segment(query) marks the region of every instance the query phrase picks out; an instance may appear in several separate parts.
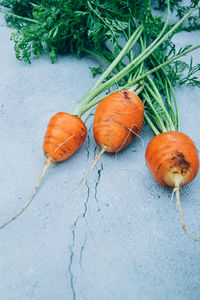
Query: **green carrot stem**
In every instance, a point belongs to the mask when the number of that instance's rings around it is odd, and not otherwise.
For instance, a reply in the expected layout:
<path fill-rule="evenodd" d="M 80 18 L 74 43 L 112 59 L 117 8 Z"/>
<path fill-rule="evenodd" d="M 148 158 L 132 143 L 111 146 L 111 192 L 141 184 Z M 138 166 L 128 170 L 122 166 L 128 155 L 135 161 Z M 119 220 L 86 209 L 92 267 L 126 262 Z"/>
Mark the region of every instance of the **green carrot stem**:
<path fill-rule="evenodd" d="M 177 102 L 174 90 L 172 85 L 167 74 L 166 73 L 164 68 L 161 68 L 161 72 L 163 73 L 165 80 L 165 84 L 163 84 L 163 80 L 161 79 L 159 74 L 158 71 L 156 71 L 157 75 L 159 78 L 160 82 L 165 90 L 166 90 L 166 95 L 168 91 L 168 87 L 167 89 L 166 84 L 168 84 L 173 98 L 174 107 L 172 106 L 171 101 L 171 99 L 169 104 L 168 102 L 169 109 L 170 109 L 173 120 L 173 122 L 177 131 L 180 131 L 180 120 L 178 108 Z M 159 62 L 157 58 L 152 54 L 153 59 L 159 64 Z M 152 63 L 152 58 L 151 61 Z M 174 109 L 175 106 L 175 111 Z"/>
<path fill-rule="evenodd" d="M 146 112 L 144 110 L 144 116 L 149 125 L 154 133 L 156 135 L 160 134 L 160 133 L 154 125 L 150 118 L 148 116 Z"/>
<path fill-rule="evenodd" d="M 128 89 L 135 84 L 151 74 L 169 64 L 179 58 L 199 48 L 200 48 L 200 45 L 196 45 L 198 46 L 193 47 L 188 50 L 185 51 L 166 62 L 163 63 L 147 72 L 138 77 L 132 81 L 123 86 L 122 86 L 115 90 L 116 91 L 125 90 L 123 89 Z M 80 117 L 81 117 L 83 113 L 84 113 L 89 109 L 98 103 L 106 96 L 104 96 L 98 99 L 102 99 L 100 100 L 92 100 L 99 94 L 95 93 L 97 94 L 93 97 L 92 98 L 89 94 L 88 97 L 89 100 L 87 105 L 85 102 L 82 106 L 81 100 L 78 102 L 79 106 L 77 106 L 75 105 L 73 112 L 76 115 Z M 111 87 L 111 85 L 109 86 L 107 86 L 107 88 Z"/>
<path fill-rule="evenodd" d="M 176 23 L 159 41 L 160 35 L 144 50 L 146 51 L 143 52 L 128 65 L 115 76 L 115 79 L 112 78 L 97 88 L 96 93 L 96 94 L 100 94 L 101 93 L 108 88 L 107 87 L 107 86 L 111 86 L 116 82 L 114 81 L 118 81 L 126 75 L 135 68 L 136 68 L 138 64 L 139 64 L 143 61 L 157 49 L 172 32 L 175 31 L 178 26 L 193 12 L 197 9 L 199 9 L 200 7 L 196 7 L 192 9 L 181 18 L 179 22 Z M 178 58 L 178 56 L 175 57 Z M 162 32 L 163 34 L 163 29 Z"/>
<path fill-rule="evenodd" d="M 180 118 L 179 113 L 178 106 L 175 93 L 172 85 L 169 79 L 168 78 L 167 76 L 167 81 L 171 91 L 173 97 L 176 113 L 176 127 L 177 131 L 180 131 Z"/>
<path fill-rule="evenodd" d="M 167 65 L 181 57 L 189 53 L 198 49 L 199 47 L 200 49 L 200 45 L 197 45 L 197 46 L 190 48 L 190 49 L 183 52 L 177 55 L 171 59 L 163 63 L 147 72 L 143 74 L 131 82 L 129 83 L 124 87 L 121 88 L 127 88 L 132 85 L 141 80 L 147 76 L 162 68 Z"/>
<path fill-rule="evenodd" d="M 95 90 L 108 76 L 111 72 L 121 60 L 130 50 L 137 41 L 142 32 L 143 28 L 142 24 L 132 35 L 130 39 L 128 41 L 123 49 L 120 53 L 110 65 L 108 68 L 101 76 L 97 81 L 94 86 L 93 86 L 91 90 Z"/>
<path fill-rule="evenodd" d="M 160 102 L 158 98 L 158 97 L 153 91 L 147 84 L 145 84 L 145 88 L 149 93 L 151 97 L 150 99 L 152 100 L 149 101 L 152 101 L 152 104 L 154 107 L 153 103 L 152 98 L 153 100 L 154 98 L 154 103 L 158 103 L 157 104 L 155 109 L 158 113 L 159 112 L 161 111 L 163 114 L 163 124 L 164 122 L 165 126 L 164 132 L 166 128 L 168 132 L 169 131 L 172 130 L 170 127 L 169 123 L 166 116 L 166 111 L 165 106 L 164 108 L 161 104 L 160 106 Z M 150 105 L 148 101 L 149 107 Z M 163 131 L 162 127 L 161 130 L 162 131 Z M 152 105 L 151 108 L 152 110 Z M 155 115 L 155 110 L 154 112 Z M 164 116 L 165 114 L 165 118 Z"/>
<path fill-rule="evenodd" d="M 172 106 L 171 101 L 171 96 L 168 89 L 168 85 L 166 81 L 166 78 L 165 81 L 165 91 L 167 104 L 168 108 L 169 114 L 176 129 L 176 122 L 177 124 L 176 115 Z"/>
<path fill-rule="evenodd" d="M 155 44 L 155 42 L 160 37 L 161 33 L 142 53 L 121 71 L 111 78 L 104 83 L 102 83 L 104 79 L 108 76 L 118 63 L 124 56 L 129 48 L 129 41 L 124 48 L 116 58 L 109 68 L 104 72 L 97 82 L 79 102 L 75 106 L 73 110 L 73 114 L 80 116 L 85 112 L 85 106 L 98 95 L 100 94 L 117 82 L 125 76 L 142 62 L 150 55 L 151 55 L 154 50 L 174 31 L 187 17 L 190 14 L 197 9 L 197 7 L 192 9 L 175 25 Z M 180 57 L 190 52 L 195 50 L 200 47 L 200 44 L 198 46 L 191 48 L 176 56 L 170 60 L 162 64 L 143 74 L 135 79 L 131 82 L 119 89 L 120 90 L 124 88 L 128 88 L 145 77 L 165 66 Z M 168 18 L 165 24 L 167 27 Z M 135 37 L 133 33 L 132 37 Z M 138 35 L 137 38 L 138 39 L 140 35 Z M 132 42 L 137 42 L 135 40 Z M 88 106 L 91 107 L 91 105 Z M 168 13 L 169 16 L 169 11 Z M 162 32 L 163 34 L 163 29 Z M 169 10 L 169 6 L 168 9 Z"/>
<path fill-rule="evenodd" d="M 0 8 L 0 12 L 1 12 L 12 17 L 16 18 L 29 22 L 36 23 L 40 23 L 36 20 L 25 17 L 17 15 L 5 10 L 1 9 Z"/>
<path fill-rule="evenodd" d="M 82 107 L 84 110 L 84 105 L 87 105 L 94 98 L 98 95 L 99 95 L 98 91 L 98 87 L 109 75 L 127 53 L 133 46 L 137 41 L 143 29 L 143 28 L 142 24 L 132 35 L 128 42 L 126 44 L 123 49 L 110 65 L 107 69 L 100 77 L 93 87 L 89 90 L 81 100 L 74 106 L 73 113 L 78 116 L 82 115 Z M 105 89 L 101 92 L 103 92 L 107 89 L 113 85 L 112 83 L 110 86 L 106 85 Z M 115 84 L 115 80 L 114 78 L 114 82 Z"/>
<path fill-rule="evenodd" d="M 86 53 L 96 57 L 100 59 L 105 62 L 105 63 L 110 64 L 110 62 L 105 56 L 95 52 L 89 49 L 83 48 L 81 49 Z"/>
<path fill-rule="evenodd" d="M 166 132 L 167 130 L 167 129 L 164 124 L 158 113 L 156 109 L 153 105 L 152 101 L 149 96 L 146 90 L 142 93 L 142 95 L 143 97 L 147 103 L 154 114 L 155 119 L 161 129 L 162 132 Z"/>
<path fill-rule="evenodd" d="M 166 121 L 169 126 L 169 129 L 173 131 L 175 130 L 175 127 L 169 114 L 167 109 L 165 107 L 164 103 L 160 94 L 157 88 L 152 79 L 148 76 L 147 79 L 151 85 L 153 89 L 153 92 L 152 90 L 147 84 L 146 87 L 152 95 L 156 101 L 160 106 L 166 117 Z M 155 90 L 155 94 L 154 92 Z"/>
<path fill-rule="evenodd" d="M 105 95 L 104 95 L 100 97 L 95 99 L 96 100 L 91 101 L 87 104 L 83 106 L 82 107 L 77 109 L 76 106 L 74 108 L 72 112 L 72 114 L 76 115 L 76 116 L 80 117 L 86 112 L 96 105 L 100 102 L 105 98 Z M 111 94 L 110 92 L 108 95 Z M 75 110 L 76 109 L 78 110 Z"/>
<path fill-rule="evenodd" d="M 166 20 L 162 30 L 158 36 L 144 51 L 122 70 L 118 73 L 115 79 L 116 80 L 118 81 L 119 80 L 126 75 L 140 63 L 147 57 L 149 56 L 147 55 L 146 57 L 146 55 L 150 50 L 154 49 L 153 51 L 161 44 L 159 44 L 159 40 L 162 36 L 168 24 L 170 14 L 169 1 L 168 2 L 168 11 Z M 109 80 L 104 84 L 103 84 L 101 89 L 98 93 L 99 94 L 104 90 L 105 90 L 103 86 L 106 84 L 108 84 L 112 86 L 115 83 L 112 78 Z M 137 31 L 140 27 L 139 27 L 135 30 Z M 165 35 L 167 39 L 168 36 Z M 102 79 L 101 83 L 103 81 Z M 156 45 L 158 44 L 158 46 Z M 155 46 L 155 49 L 154 48 Z"/>

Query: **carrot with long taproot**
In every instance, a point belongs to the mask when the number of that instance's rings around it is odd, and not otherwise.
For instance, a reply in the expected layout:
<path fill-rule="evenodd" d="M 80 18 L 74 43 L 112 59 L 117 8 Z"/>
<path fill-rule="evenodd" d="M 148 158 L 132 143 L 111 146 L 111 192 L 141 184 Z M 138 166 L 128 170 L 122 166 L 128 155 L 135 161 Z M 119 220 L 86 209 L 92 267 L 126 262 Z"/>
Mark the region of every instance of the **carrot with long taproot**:
<path fill-rule="evenodd" d="M 174 131 L 168 131 L 160 134 L 153 138 L 148 145 L 146 150 L 145 157 L 147 165 L 156 181 L 161 185 L 165 187 L 169 187 L 173 189 L 173 193 L 176 192 L 176 200 L 178 208 L 180 213 L 182 226 L 185 233 L 191 238 L 195 241 L 200 241 L 187 232 L 183 217 L 180 201 L 180 187 L 189 183 L 196 177 L 199 169 L 199 162 L 198 151 L 193 141 L 186 135 L 180 132 Z"/>
<path fill-rule="evenodd" d="M 160 58 L 155 56 L 153 52 L 149 58 L 151 67 L 152 69 L 146 68 L 146 62 L 144 61 L 140 68 L 137 78 L 131 81 L 130 84 L 134 84 L 139 80 L 143 79 L 144 88 L 141 93 L 143 99 L 145 104 L 145 108 L 144 117 L 156 136 L 148 144 L 145 155 L 146 163 L 156 181 L 161 185 L 173 189 L 172 196 L 176 193 L 176 201 L 180 215 L 182 227 L 186 235 L 195 241 L 199 242 L 200 240 L 195 237 L 188 232 L 185 225 L 180 200 L 180 187 L 189 183 L 196 178 L 199 168 L 199 162 L 198 151 L 193 141 L 186 135 L 180 132 L 180 119 L 177 101 L 173 87 L 173 85 L 164 67 L 168 64 L 171 59 L 162 63 L 160 62 Z M 141 36 L 139 39 L 140 43 L 141 51 L 142 53 L 146 47 L 146 39 Z M 145 73 L 145 68 L 148 71 Z"/>
<path fill-rule="evenodd" d="M 168 131 L 170 132 L 165 132 L 158 135 L 151 140 L 146 150 L 145 156 L 147 164 L 152 174 L 158 183 L 163 186 L 175 188 L 177 193 L 179 188 L 179 187 L 187 184 L 191 182 L 196 176 L 198 172 L 199 168 L 199 164 L 198 151 L 193 141 L 186 135 L 180 132 L 174 131 Z"/>
<path fill-rule="evenodd" d="M 197 242 L 200 242 L 200 240 L 195 237 L 188 232 L 185 225 L 180 200 L 180 187 L 189 183 L 197 176 L 199 168 L 199 162 L 198 151 L 193 141 L 185 134 L 180 132 L 180 120 L 176 98 L 169 80 L 165 73 L 161 68 L 162 82 L 159 83 L 164 85 L 167 89 L 163 89 L 165 98 L 168 101 L 164 101 L 153 80 L 148 77 L 145 81 L 143 95 L 146 102 L 146 108 L 145 117 L 156 136 L 148 144 L 145 155 L 146 162 L 148 167 L 156 181 L 161 185 L 168 188 L 172 188 L 173 190 L 172 197 L 175 192 L 176 194 L 176 201 L 179 211 L 183 230 L 187 236 Z M 157 83 L 161 79 L 154 74 L 154 78 Z"/>
<path fill-rule="evenodd" d="M 6 222 L 0 226 L 0 229 L 4 227 L 9 223 L 18 217 L 25 209 L 29 205 L 38 189 L 42 180 L 44 177 L 50 166 L 54 163 L 60 162 L 67 159 L 69 157 L 82 145 L 86 138 L 87 134 L 87 129 L 83 121 L 79 118 L 73 115 L 63 112 L 59 112 L 54 115 L 50 120 L 48 124 L 43 143 L 43 150 L 46 156 L 46 160 L 44 166 L 34 190 L 28 200 L 24 206 L 16 215 L 11 218 Z"/>

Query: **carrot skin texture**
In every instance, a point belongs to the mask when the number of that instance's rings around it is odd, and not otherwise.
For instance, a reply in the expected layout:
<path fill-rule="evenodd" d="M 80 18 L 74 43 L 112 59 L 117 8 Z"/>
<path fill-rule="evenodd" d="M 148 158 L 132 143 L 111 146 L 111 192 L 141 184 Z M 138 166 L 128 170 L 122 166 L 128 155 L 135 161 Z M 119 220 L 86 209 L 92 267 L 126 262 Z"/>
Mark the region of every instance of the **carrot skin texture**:
<path fill-rule="evenodd" d="M 187 184 L 193 180 L 196 176 L 198 172 L 199 168 L 199 162 L 198 151 L 193 141 L 186 135 L 182 133 L 174 131 L 168 131 L 170 132 L 165 132 L 158 135 L 153 138 L 148 145 L 146 150 L 145 157 L 147 165 L 151 172 L 153 176 L 160 185 L 167 187 L 175 187 L 177 181 L 179 185 L 183 185 Z"/>
<path fill-rule="evenodd" d="M 118 152 L 125 148 L 140 132 L 142 128 L 143 123 L 144 107 L 142 102 L 139 97 L 135 94 L 129 91 L 122 91 L 120 92 L 112 93 L 103 100 L 101 101 L 96 110 L 94 118 L 93 129 L 94 137 L 97 144 L 103 149 L 107 152 Z"/>
<path fill-rule="evenodd" d="M 64 112 L 59 112 L 54 115 L 50 120 L 48 124 L 44 139 L 43 145 L 43 149 L 45 154 L 47 158 L 50 157 L 55 161 L 53 162 L 59 162 L 65 160 L 69 157 L 82 145 L 86 138 L 87 134 L 87 129 L 83 121 L 79 118 L 74 115 L 69 114 Z"/>

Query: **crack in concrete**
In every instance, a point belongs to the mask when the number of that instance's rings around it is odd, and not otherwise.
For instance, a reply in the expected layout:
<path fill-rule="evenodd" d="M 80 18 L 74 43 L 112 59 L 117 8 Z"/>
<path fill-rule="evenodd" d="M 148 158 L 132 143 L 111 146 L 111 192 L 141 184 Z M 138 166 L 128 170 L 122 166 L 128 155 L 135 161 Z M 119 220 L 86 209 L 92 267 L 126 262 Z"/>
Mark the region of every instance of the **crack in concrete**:
<path fill-rule="evenodd" d="M 87 240 L 87 236 L 86 235 L 84 242 L 81 247 L 80 251 L 79 264 L 82 269 L 83 269 L 82 263 L 83 253 L 84 250 L 86 245 Z"/>
<path fill-rule="evenodd" d="M 82 217 L 86 219 L 87 218 L 85 218 L 87 213 L 88 207 L 88 203 L 90 196 L 90 186 L 89 188 L 88 184 L 86 179 L 85 184 L 87 188 L 87 196 L 86 200 L 84 204 L 85 209 L 83 213 Z M 87 220 L 86 221 L 87 223 Z"/>
<path fill-rule="evenodd" d="M 95 144 L 94 151 L 94 159 L 96 156 L 96 152 L 98 148 L 98 146 L 99 145 Z"/>
<path fill-rule="evenodd" d="M 89 160 L 90 156 L 90 151 L 89 150 L 91 142 L 90 138 L 90 134 L 91 132 L 92 126 L 88 129 L 87 142 L 86 146 L 87 156 L 87 160 Z"/>
<path fill-rule="evenodd" d="M 72 296 L 73 300 L 77 299 L 76 298 L 76 293 L 74 285 L 74 275 L 72 271 L 72 267 L 74 256 L 74 251 L 76 235 L 76 229 L 78 224 L 81 219 L 85 219 L 86 224 L 88 225 L 87 223 L 86 216 L 88 209 L 88 204 L 90 196 L 90 188 L 88 185 L 87 181 L 85 182 L 87 189 L 87 197 L 85 202 L 84 203 L 84 210 L 82 214 L 78 216 L 74 223 L 73 222 L 72 231 L 72 243 L 70 247 L 69 245 L 70 253 L 70 259 L 68 267 L 68 271 L 70 278 L 70 285 L 72 293 Z M 83 251 L 85 247 L 86 241 L 88 239 L 86 239 L 80 250 L 80 254 L 79 263 L 82 268 L 81 262 L 82 260 Z"/>
<path fill-rule="evenodd" d="M 68 272 L 70 276 L 70 285 L 72 292 L 73 300 L 77 299 L 76 298 L 76 294 L 74 286 L 74 276 L 72 272 L 72 269 L 71 269 L 73 261 L 74 255 L 75 236 L 75 232 L 77 224 L 80 218 L 80 215 L 76 220 L 73 225 L 72 234 L 72 245 L 70 247 L 70 259 L 68 268 Z"/>
<path fill-rule="evenodd" d="M 99 183 L 101 178 L 101 174 L 103 170 L 103 163 L 101 163 L 101 166 L 99 170 L 98 168 L 98 176 L 97 180 L 95 184 L 95 194 L 94 192 L 95 201 L 96 201 L 98 206 L 98 210 L 97 210 L 99 213 L 100 209 L 99 200 L 97 198 L 97 191 Z"/>

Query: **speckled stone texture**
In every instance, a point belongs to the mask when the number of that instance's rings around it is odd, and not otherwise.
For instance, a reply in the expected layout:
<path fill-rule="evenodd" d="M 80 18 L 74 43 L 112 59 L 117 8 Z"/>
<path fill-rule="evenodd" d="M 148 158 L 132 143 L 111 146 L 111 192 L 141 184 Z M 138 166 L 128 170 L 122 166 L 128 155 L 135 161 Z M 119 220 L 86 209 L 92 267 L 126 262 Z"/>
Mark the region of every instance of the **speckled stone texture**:
<path fill-rule="evenodd" d="M 0 300 L 72 300 L 195 300 L 200 299 L 200 244 L 194 242 L 185 236 L 181 226 L 179 214 L 175 202 L 170 205 L 171 191 L 160 186 L 154 181 L 145 164 L 144 155 L 146 147 L 153 135 L 148 126 L 144 125 L 141 135 L 145 148 L 138 138 L 126 149 L 117 155 L 105 154 L 80 188 L 76 186 L 99 150 L 92 137 L 92 118 L 87 121 L 88 137 L 83 146 L 68 160 L 53 166 L 48 173 L 32 203 L 22 215 L 7 227 L 0 231 Z M 6 27 L 1 16 L 0 27 L 0 166 L 1 197 L 0 204 L 0 223 L 8 219 L 22 207 L 33 189 L 44 162 L 44 156 L 42 150 L 42 142 L 48 120 L 55 113 L 59 111 L 71 112 L 73 106 L 96 80 L 92 78 L 88 66 L 97 66 L 97 62 L 88 56 L 80 60 L 73 56 L 60 56 L 55 64 L 51 64 L 48 57 L 44 55 L 39 59 L 34 59 L 30 65 L 17 61 L 14 55 L 13 44 L 10 40 L 11 29 Z M 182 130 L 191 137 L 199 149 L 200 143 L 199 131 L 200 93 L 198 88 L 185 87 L 176 89 L 177 98 L 179 102 Z M 188 231 L 200 237 L 200 201 L 199 186 L 200 174 L 193 183 L 181 189 L 181 202 Z M 200 32 L 176 34 L 177 48 L 187 43 L 199 44 Z M 200 51 L 196 51 L 193 55 L 194 62 L 199 62 Z"/>

